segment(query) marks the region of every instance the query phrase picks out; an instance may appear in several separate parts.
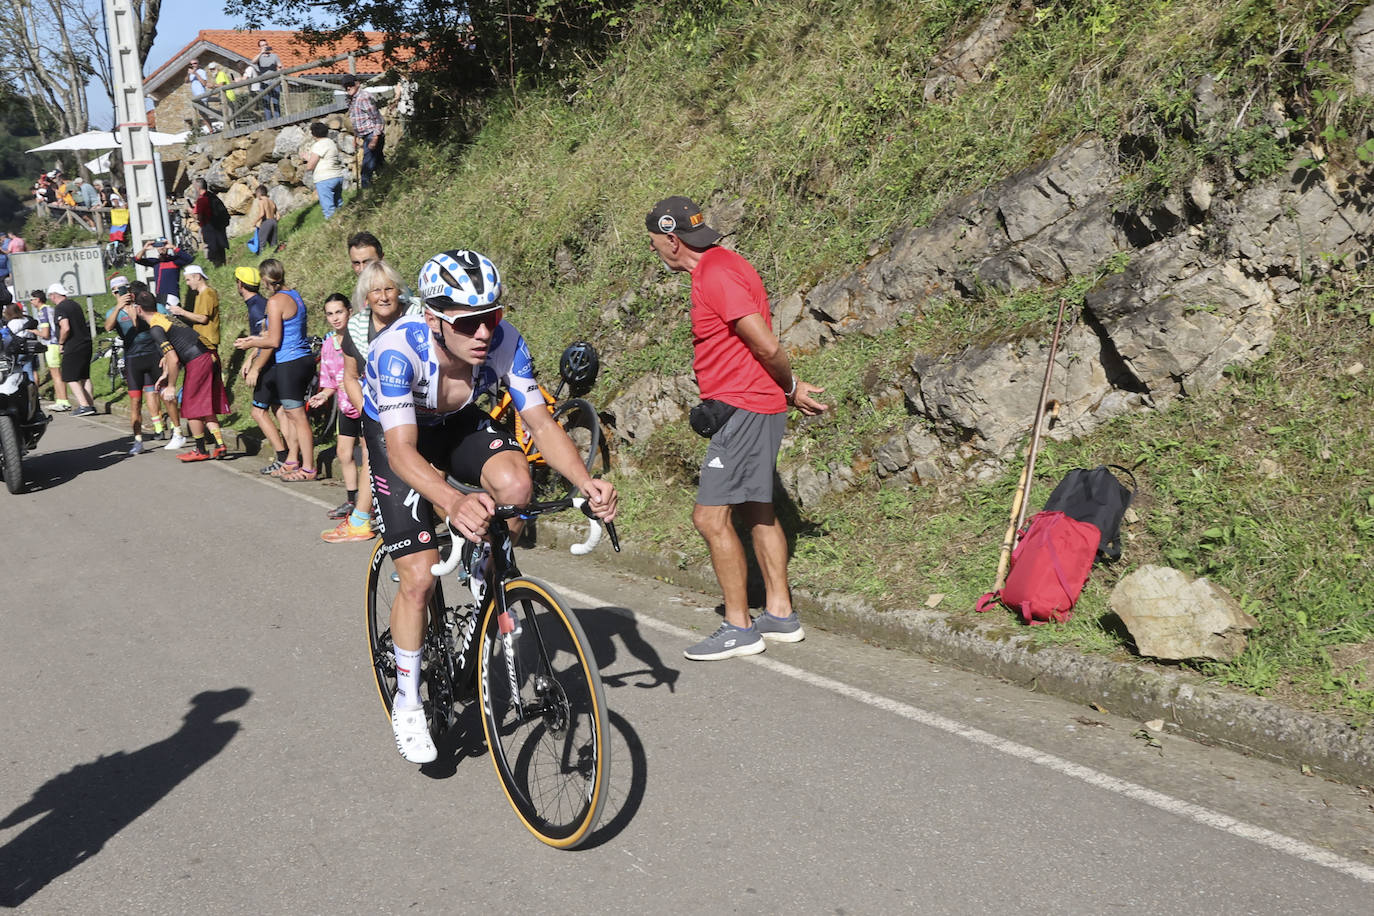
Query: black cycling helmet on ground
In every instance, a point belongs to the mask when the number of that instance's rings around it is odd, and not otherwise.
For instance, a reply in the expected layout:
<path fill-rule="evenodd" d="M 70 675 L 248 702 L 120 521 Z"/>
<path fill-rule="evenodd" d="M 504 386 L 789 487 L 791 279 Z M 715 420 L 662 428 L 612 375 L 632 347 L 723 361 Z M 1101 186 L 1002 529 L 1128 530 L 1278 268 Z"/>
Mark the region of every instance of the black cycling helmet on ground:
<path fill-rule="evenodd" d="M 585 393 L 593 387 L 599 372 L 599 357 L 594 347 L 587 341 L 577 341 L 570 345 L 563 351 L 559 365 L 560 376 L 575 394 Z"/>

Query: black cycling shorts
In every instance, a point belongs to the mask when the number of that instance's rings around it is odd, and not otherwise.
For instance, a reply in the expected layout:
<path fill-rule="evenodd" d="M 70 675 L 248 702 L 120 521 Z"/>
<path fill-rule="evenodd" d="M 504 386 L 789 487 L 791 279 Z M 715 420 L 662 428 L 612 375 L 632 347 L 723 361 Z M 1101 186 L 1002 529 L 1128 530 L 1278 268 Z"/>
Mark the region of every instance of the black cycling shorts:
<path fill-rule="evenodd" d="M 316 362 L 313 356 L 307 355 L 297 359 L 276 363 L 276 380 L 277 390 L 282 406 L 292 409 L 304 406 L 307 390 L 316 373 Z"/>
<path fill-rule="evenodd" d="M 382 538 L 385 550 L 393 556 L 402 556 L 433 548 L 435 521 L 431 505 L 392 471 L 387 460 L 384 435 L 379 422 L 364 415 L 363 428 L 367 444 L 371 480 L 377 514 L 373 521 Z M 492 427 L 490 416 L 474 404 L 433 425 L 418 428 L 418 450 L 430 463 L 453 478 L 466 482 L 479 482 L 483 466 L 494 455 L 507 451 L 521 452 L 519 444 L 504 432 Z"/>
<path fill-rule="evenodd" d="M 254 389 L 252 397 L 253 406 L 260 409 L 270 409 L 281 404 L 276 384 L 276 365 L 273 361 L 264 369 L 259 372 L 257 383 Z"/>
<path fill-rule="evenodd" d="M 153 388 L 162 372 L 161 358 L 157 354 L 134 356 L 126 360 L 125 369 L 126 384 L 131 396 L 136 392 Z"/>
<path fill-rule="evenodd" d="M 362 415 L 358 417 L 350 417 L 342 410 L 338 410 L 337 433 L 338 436 L 346 436 L 356 438 L 362 436 L 363 432 Z"/>

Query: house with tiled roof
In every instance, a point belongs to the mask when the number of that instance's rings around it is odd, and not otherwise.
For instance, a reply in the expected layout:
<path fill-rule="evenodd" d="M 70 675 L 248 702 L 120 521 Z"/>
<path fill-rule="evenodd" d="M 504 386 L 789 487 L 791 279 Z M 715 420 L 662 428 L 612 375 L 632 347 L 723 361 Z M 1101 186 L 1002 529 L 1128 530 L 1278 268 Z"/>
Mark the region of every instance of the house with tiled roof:
<path fill-rule="evenodd" d="M 380 51 L 362 55 L 356 36 L 350 36 L 330 45 L 307 45 L 297 32 L 273 30 L 201 30 L 193 40 L 148 74 L 144 80 L 144 91 L 153 101 L 159 130 L 176 131 L 191 125 L 194 119 L 187 76 L 188 67 L 194 59 L 205 70 L 213 62 L 228 70 L 236 77 L 242 74 L 246 65 L 258 56 L 260 40 L 264 39 L 281 60 L 281 69 L 286 70 L 339 55 L 352 55 L 348 58 L 301 69 L 296 75 L 325 82 L 336 82 L 345 74 L 354 73 L 364 80 L 384 72 L 388 67 Z M 382 32 L 365 32 L 363 49 L 380 45 L 386 37 Z M 402 49 L 398 54 L 403 60 L 411 55 Z"/>

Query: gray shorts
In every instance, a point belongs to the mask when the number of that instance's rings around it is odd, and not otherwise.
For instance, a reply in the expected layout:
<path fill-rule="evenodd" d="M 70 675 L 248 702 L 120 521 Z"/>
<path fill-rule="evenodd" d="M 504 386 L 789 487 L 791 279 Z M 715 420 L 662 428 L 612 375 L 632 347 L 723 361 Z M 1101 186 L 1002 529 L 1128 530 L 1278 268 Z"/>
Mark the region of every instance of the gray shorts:
<path fill-rule="evenodd" d="M 696 503 L 705 506 L 733 505 L 746 502 L 772 503 L 776 462 L 787 421 L 787 413 L 759 414 L 738 408 L 724 426 L 711 439 L 700 473 L 700 481 Z"/>

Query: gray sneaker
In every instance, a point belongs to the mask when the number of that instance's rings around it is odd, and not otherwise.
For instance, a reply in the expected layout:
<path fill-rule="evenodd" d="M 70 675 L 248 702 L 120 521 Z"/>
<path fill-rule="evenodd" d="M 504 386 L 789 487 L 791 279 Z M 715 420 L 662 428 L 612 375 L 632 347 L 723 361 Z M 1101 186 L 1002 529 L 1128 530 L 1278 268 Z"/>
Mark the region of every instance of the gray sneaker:
<path fill-rule="evenodd" d="M 709 637 L 684 651 L 684 656 L 690 660 L 720 660 L 738 656 L 754 655 L 765 651 L 765 644 L 755 627 L 741 628 L 723 622 L 718 629 Z"/>
<path fill-rule="evenodd" d="M 140 440 L 135 440 L 132 445 L 128 453 L 129 456 L 134 456 L 143 453 L 144 449 L 144 443 Z"/>
<path fill-rule="evenodd" d="M 802 641 L 805 637 L 804 630 L 795 611 L 786 617 L 777 617 L 763 610 L 753 622 L 754 628 L 762 637 L 780 642 L 793 643 Z"/>

